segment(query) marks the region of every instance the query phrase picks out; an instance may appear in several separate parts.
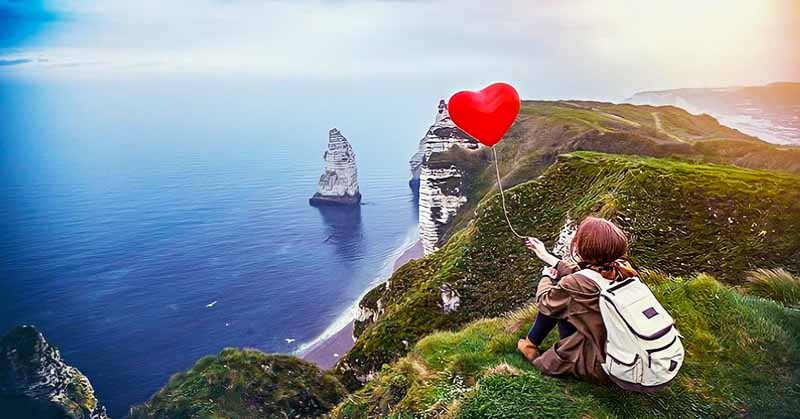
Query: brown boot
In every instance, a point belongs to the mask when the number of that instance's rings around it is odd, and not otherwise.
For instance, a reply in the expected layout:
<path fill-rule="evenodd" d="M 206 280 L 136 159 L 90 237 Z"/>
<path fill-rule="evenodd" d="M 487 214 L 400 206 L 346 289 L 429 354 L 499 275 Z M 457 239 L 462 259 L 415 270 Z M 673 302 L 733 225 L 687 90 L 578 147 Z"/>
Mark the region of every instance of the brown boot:
<path fill-rule="evenodd" d="M 534 344 L 526 337 L 526 338 L 518 340 L 517 348 L 529 362 L 533 362 L 540 354 L 539 348 Z"/>

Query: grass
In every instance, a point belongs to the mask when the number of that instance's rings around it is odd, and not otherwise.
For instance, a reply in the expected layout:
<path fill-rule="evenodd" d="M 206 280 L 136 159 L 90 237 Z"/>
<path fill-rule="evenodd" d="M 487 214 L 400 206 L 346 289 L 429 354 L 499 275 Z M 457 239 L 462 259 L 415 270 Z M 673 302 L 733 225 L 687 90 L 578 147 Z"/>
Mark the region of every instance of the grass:
<path fill-rule="evenodd" d="M 655 273 L 644 276 L 659 299 L 673 315 L 683 335 L 687 353 L 686 363 L 676 381 L 666 389 L 654 395 L 628 393 L 613 387 L 595 386 L 572 379 L 558 379 L 542 376 L 515 351 L 516 340 L 524 335 L 536 309 L 525 307 L 508 316 L 474 321 L 457 332 L 440 332 L 424 338 L 404 357 L 390 366 L 385 366 L 377 378 L 349 397 L 333 411 L 331 418 L 396 417 L 500 418 L 600 417 L 604 418 L 741 417 L 791 417 L 800 411 L 800 340 L 800 313 L 769 301 L 740 295 L 707 275 L 697 275 L 687 279 Z M 544 345 L 553 344 L 553 336 Z"/>
<path fill-rule="evenodd" d="M 506 196 L 510 217 L 515 229 L 524 234 L 536 236 L 552 245 L 566 219 L 579 220 L 589 214 L 599 214 L 612 219 L 632 237 L 631 259 L 638 268 L 656 268 L 674 275 L 687 276 L 699 272 L 709 273 L 725 283 L 741 284 L 745 272 L 758 268 L 784 268 L 791 272 L 800 272 L 800 176 L 675 160 L 577 152 L 562 156 L 540 179 L 508 189 Z M 521 242 L 509 233 L 497 194 L 483 200 L 474 211 L 474 219 L 468 226 L 454 234 L 443 248 L 422 260 L 411 262 L 394 274 L 387 289 L 373 299 L 380 298 L 385 311 L 376 322 L 362 331 L 354 347 L 337 366 L 337 374 L 348 388 L 356 390 L 364 379 L 407 352 L 412 344 L 432 332 L 452 330 L 478 318 L 497 316 L 522 306 L 533 297 L 536 277 L 541 267 Z M 446 283 L 461 294 L 461 306 L 456 312 L 444 314 L 438 289 Z"/>
<path fill-rule="evenodd" d="M 796 308 L 800 308 L 800 279 L 783 269 L 760 269 L 753 271 L 748 274 L 745 289 L 747 293 L 753 295 L 774 300 L 790 307 Z"/>
<path fill-rule="evenodd" d="M 273 417 L 318 417 L 330 410 L 345 394 L 344 388 L 333 378 L 320 372 L 314 365 L 290 356 L 265 354 L 255 350 L 241 350 L 228 348 L 216 356 L 208 356 L 201 359 L 188 371 L 179 373 L 172 377 L 168 384 L 146 403 L 132 408 L 128 418 L 132 419 L 147 418 L 235 418 L 239 419 Z"/>
<path fill-rule="evenodd" d="M 672 106 L 654 106 L 585 101 L 559 101 L 555 102 L 525 101 L 521 110 L 522 114 L 543 118 L 549 126 L 567 126 L 567 133 L 578 134 L 592 129 L 602 133 L 621 132 L 634 133 L 662 141 L 670 140 L 689 143 L 714 138 L 741 139 L 753 140 L 754 138 L 733 129 L 722 125 L 713 117 L 706 115 L 693 115 L 680 108 Z M 655 113 L 660 121 L 661 130 L 656 126 Z"/>

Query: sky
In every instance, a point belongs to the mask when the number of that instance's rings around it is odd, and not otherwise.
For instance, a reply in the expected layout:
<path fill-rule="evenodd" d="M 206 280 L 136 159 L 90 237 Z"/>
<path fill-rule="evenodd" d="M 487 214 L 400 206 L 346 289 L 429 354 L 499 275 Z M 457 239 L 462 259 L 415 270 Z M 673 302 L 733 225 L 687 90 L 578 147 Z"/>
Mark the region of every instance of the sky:
<path fill-rule="evenodd" d="M 221 75 L 269 79 L 348 80 L 383 80 L 399 83 L 437 82 L 479 87 L 490 81 L 505 80 L 515 84 L 525 98 L 577 98 L 621 100 L 637 91 L 673 88 L 763 84 L 775 81 L 800 81 L 800 2 L 789 0 L 653 0 L 495 1 L 473 0 L 447 1 L 406 1 L 129 0 L 0 0 L 0 78 L 107 79 L 117 80 Z"/>

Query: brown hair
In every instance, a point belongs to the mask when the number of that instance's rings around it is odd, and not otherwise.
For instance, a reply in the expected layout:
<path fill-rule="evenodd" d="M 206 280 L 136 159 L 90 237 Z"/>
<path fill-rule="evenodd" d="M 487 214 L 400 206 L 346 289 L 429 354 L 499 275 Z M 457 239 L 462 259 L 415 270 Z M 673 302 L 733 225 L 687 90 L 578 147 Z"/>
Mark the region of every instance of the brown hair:
<path fill-rule="evenodd" d="M 618 262 L 618 260 L 626 255 L 629 247 L 628 238 L 621 229 L 609 220 L 593 217 L 587 217 L 580 224 L 571 242 L 570 251 L 573 255 L 578 255 L 584 264 L 600 267 L 601 272 L 606 271 L 614 271 L 612 275 L 625 277 L 637 275 L 635 271 L 626 262 Z"/>
<path fill-rule="evenodd" d="M 570 250 L 574 256 L 576 254 L 585 262 L 598 265 L 602 265 L 613 262 L 622 257 L 627 253 L 628 247 L 628 239 L 622 230 L 614 224 L 606 219 L 591 217 L 587 217 L 580 224 L 571 242 Z"/>

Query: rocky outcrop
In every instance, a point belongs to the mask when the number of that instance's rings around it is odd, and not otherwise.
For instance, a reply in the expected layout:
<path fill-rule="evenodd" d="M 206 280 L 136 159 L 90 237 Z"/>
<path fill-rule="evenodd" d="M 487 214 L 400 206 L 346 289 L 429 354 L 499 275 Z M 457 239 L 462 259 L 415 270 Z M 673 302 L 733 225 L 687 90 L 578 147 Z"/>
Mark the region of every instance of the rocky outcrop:
<path fill-rule="evenodd" d="M 467 197 L 461 192 L 464 188 L 462 173 L 458 167 L 454 164 L 439 165 L 432 167 L 426 163 L 422 167 L 420 175 L 419 200 L 419 224 L 420 238 L 426 255 L 438 250 L 441 238 L 444 234 L 449 222 L 457 215 L 459 208 L 467 202 Z"/>
<path fill-rule="evenodd" d="M 570 249 L 572 240 L 576 233 L 578 225 L 572 220 L 568 218 L 565 222 L 560 231 L 557 239 L 551 252 L 563 260 L 573 261 Z"/>
<path fill-rule="evenodd" d="M 422 167 L 432 153 L 448 150 L 451 146 L 458 145 L 470 149 L 479 149 L 479 143 L 461 130 L 455 125 L 449 115 L 447 104 L 444 100 L 440 100 L 434 123 L 428 130 L 423 138 L 419 141 L 419 149 L 411 158 L 409 162 L 412 175 L 411 184 L 415 185 L 419 184 Z"/>
<path fill-rule="evenodd" d="M 337 128 L 333 128 L 329 133 L 328 150 L 324 153 L 325 169 L 318 183 L 318 190 L 310 200 L 310 205 L 325 205 L 329 204 L 340 205 L 358 205 L 362 199 L 359 190 L 355 154 L 350 144 Z"/>
<path fill-rule="evenodd" d="M 425 255 L 438 250 L 439 242 L 447 226 L 462 205 L 467 202 L 462 181 L 463 172 L 455 163 L 444 161 L 432 162 L 431 154 L 446 151 L 455 146 L 473 150 L 478 149 L 481 145 L 475 140 L 455 126 L 449 115 L 445 101 L 441 99 L 435 121 L 420 142 L 419 150 L 410 160 L 412 176 L 411 185 L 419 185 L 419 214 L 420 236 Z"/>
<path fill-rule="evenodd" d="M 0 406 L 3 417 L 26 418 L 56 418 L 107 419 L 106 410 L 97 399 L 92 386 L 87 378 L 77 369 L 64 363 L 58 350 L 47 342 L 41 333 L 32 326 L 18 326 L 0 340 Z"/>
<path fill-rule="evenodd" d="M 369 326 L 377 321 L 384 311 L 384 305 L 380 297 L 383 295 L 388 288 L 388 282 L 384 282 L 371 290 L 359 301 L 358 307 L 355 315 L 353 336 L 355 340 Z"/>
<path fill-rule="evenodd" d="M 448 284 L 443 284 L 440 288 L 441 305 L 443 313 L 447 314 L 454 312 L 459 308 L 460 304 L 460 294 Z"/>

